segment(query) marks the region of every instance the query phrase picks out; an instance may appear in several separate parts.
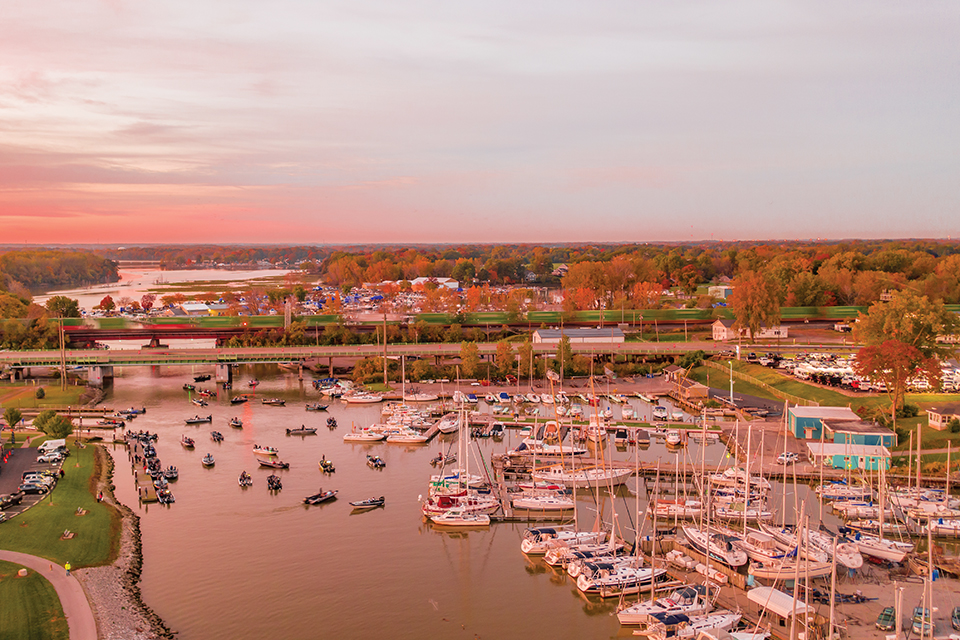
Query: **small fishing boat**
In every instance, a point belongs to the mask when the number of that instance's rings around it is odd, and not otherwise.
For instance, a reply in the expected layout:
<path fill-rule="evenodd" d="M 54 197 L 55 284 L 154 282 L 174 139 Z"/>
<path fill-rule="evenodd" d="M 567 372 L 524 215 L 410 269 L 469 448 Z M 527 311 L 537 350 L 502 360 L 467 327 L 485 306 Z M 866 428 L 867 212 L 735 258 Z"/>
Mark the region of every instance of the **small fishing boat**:
<path fill-rule="evenodd" d="M 277 448 L 263 445 L 255 444 L 253 448 L 253 453 L 261 455 L 267 455 L 271 456 L 278 455 L 279 451 Z"/>
<path fill-rule="evenodd" d="M 435 457 L 430 460 L 431 465 L 435 466 L 443 464 L 444 465 L 449 464 L 455 462 L 457 458 L 455 453 L 445 454 L 441 452 Z"/>
<path fill-rule="evenodd" d="M 207 381 L 211 379 L 211 375 L 207 374 L 202 374 L 204 375 L 199 375 L 194 377 L 194 382 L 203 382 Z"/>
<path fill-rule="evenodd" d="M 290 464 L 279 460 L 263 458 L 259 458 L 258 462 L 261 467 L 280 469 L 288 469 Z"/>
<path fill-rule="evenodd" d="M 208 453 L 202 459 L 202 464 L 206 467 L 212 467 L 215 463 L 214 457 Z"/>
<path fill-rule="evenodd" d="M 182 388 L 187 391 L 191 391 L 195 390 L 195 386 L 191 384 L 187 383 L 185 383 Z"/>
<path fill-rule="evenodd" d="M 312 505 L 320 504 L 335 499 L 338 492 L 337 490 L 329 490 L 325 491 L 321 490 L 319 493 L 306 497 L 302 500 L 305 504 Z"/>
<path fill-rule="evenodd" d="M 278 398 L 264 398 L 260 401 L 265 405 L 276 406 L 285 406 L 285 400 Z"/>
<path fill-rule="evenodd" d="M 146 408 L 144 407 L 139 408 L 131 407 L 130 408 L 121 410 L 120 413 L 130 416 L 134 416 L 144 414 L 146 413 Z"/>
<path fill-rule="evenodd" d="M 230 400 L 231 404 L 235 405 L 244 403 L 248 402 L 249 398 L 244 395 L 239 395 L 231 398 Z"/>
<path fill-rule="evenodd" d="M 375 497 L 364 500 L 348 503 L 356 510 L 367 509 L 371 509 L 385 506 L 385 498 L 382 496 L 378 498 Z"/>
<path fill-rule="evenodd" d="M 335 473 L 335 467 L 332 461 L 327 459 L 326 459 L 324 455 L 318 464 L 321 471 L 325 473 Z"/>
<path fill-rule="evenodd" d="M 157 501 L 161 504 L 171 504 L 175 502 L 175 498 L 173 494 L 168 488 L 164 487 L 162 488 L 158 488 L 157 493 Z"/>
<path fill-rule="evenodd" d="M 287 429 L 286 430 L 287 435 L 315 435 L 317 430 L 314 428 L 308 428 L 301 424 L 301 428 Z"/>
<path fill-rule="evenodd" d="M 238 483 L 240 487 L 247 487 L 252 486 L 253 482 L 252 477 L 246 471 L 242 471 L 238 479 Z"/>
<path fill-rule="evenodd" d="M 385 468 L 386 464 L 380 456 L 376 455 L 369 455 L 369 453 L 366 457 L 368 466 L 372 468 L 379 469 Z"/>
<path fill-rule="evenodd" d="M 327 405 L 316 403 L 309 403 L 304 406 L 307 411 L 326 411 L 330 405 Z"/>
<path fill-rule="evenodd" d="M 188 425 L 193 425 L 207 423 L 212 423 L 212 415 L 205 416 L 207 417 L 196 416 L 186 419 L 185 422 Z"/>
<path fill-rule="evenodd" d="M 224 436 L 218 431 L 212 431 L 211 433 L 211 437 L 214 442 L 221 442 L 224 440 Z"/>
<path fill-rule="evenodd" d="M 259 380 L 255 379 L 252 379 L 246 384 L 250 387 L 255 387 L 259 384 Z"/>
<path fill-rule="evenodd" d="M 278 491 L 282 490 L 282 484 L 281 480 L 278 476 L 274 475 L 269 475 L 267 481 L 268 491 Z"/>
<path fill-rule="evenodd" d="M 177 467 L 171 465 L 167 469 L 163 471 L 163 475 L 168 481 L 177 480 L 178 478 L 178 471 Z"/>
<path fill-rule="evenodd" d="M 328 417 L 326 423 L 327 427 L 331 429 L 336 429 L 338 425 L 336 419 L 333 417 Z"/>
<path fill-rule="evenodd" d="M 106 418 L 101 420 L 96 423 L 100 426 L 108 426 L 116 428 L 121 427 L 119 428 L 125 427 L 125 421 L 112 418 Z"/>
<path fill-rule="evenodd" d="M 207 402 L 201 398 L 193 398 L 190 402 L 199 407 L 203 407 L 208 406 Z"/>
<path fill-rule="evenodd" d="M 241 428 L 243 427 L 243 423 L 241 419 L 237 417 L 233 417 L 229 422 L 229 426 L 236 428 Z"/>
<path fill-rule="evenodd" d="M 195 442 L 193 439 L 186 436 L 182 436 L 181 443 L 185 448 L 192 449 L 195 447 Z"/>
<path fill-rule="evenodd" d="M 197 391 L 198 395 L 205 398 L 212 397 L 217 397 L 217 391 L 213 390 L 205 389 L 201 389 Z"/>

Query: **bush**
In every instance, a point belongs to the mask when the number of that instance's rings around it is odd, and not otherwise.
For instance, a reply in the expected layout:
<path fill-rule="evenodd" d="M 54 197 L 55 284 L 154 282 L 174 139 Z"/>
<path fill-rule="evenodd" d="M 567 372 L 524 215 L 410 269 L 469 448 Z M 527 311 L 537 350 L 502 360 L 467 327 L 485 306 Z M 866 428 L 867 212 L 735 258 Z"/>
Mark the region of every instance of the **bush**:
<path fill-rule="evenodd" d="M 920 410 L 917 405 L 907 404 L 905 402 L 904 406 L 897 411 L 897 418 L 912 418 L 918 416 Z"/>
<path fill-rule="evenodd" d="M 43 388 L 39 387 L 36 391 L 35 395 L 36 399 L 41 399 L 45 398 L 45 392 Z"/>
<path fill-rule="evenodd" d="M 952 418 L 948 423 L 948 428 L 951 433 L 960 433 L 960 419 L 956 418 Z"/>

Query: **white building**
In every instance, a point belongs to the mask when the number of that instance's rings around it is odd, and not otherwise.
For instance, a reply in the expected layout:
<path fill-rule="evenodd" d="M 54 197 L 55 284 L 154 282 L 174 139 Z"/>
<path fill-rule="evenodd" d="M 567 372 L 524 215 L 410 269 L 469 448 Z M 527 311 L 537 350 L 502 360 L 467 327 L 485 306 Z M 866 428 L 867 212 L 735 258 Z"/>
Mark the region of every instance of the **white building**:
<path fill-rule="evenodd" d="M 572 344 L 595 343 L 623 343 L 625 340 L 623 331 L 614 326 L 601 328 L 570 328 L 561 330 L 557 329 L 539 329 L 533 333 L 532 343 L 542 343 L 555 344 L 560 342 L 562 336 L 566 336 Z"/>
<path fill-rule="evenodd" d="M 727 341 L 739 338 L 737 337 L 751 339 L 749 328 L 741 329 L 739 333 L 733 328 L 735 321 L 731 319 L 718 319 L 712 325 L 713 341 Z M 775 327 L 762 327 L 758 332 L 754 339 L 768 339 L 787 338 L 788 334 L 788 328 L 782 325 Z"/>

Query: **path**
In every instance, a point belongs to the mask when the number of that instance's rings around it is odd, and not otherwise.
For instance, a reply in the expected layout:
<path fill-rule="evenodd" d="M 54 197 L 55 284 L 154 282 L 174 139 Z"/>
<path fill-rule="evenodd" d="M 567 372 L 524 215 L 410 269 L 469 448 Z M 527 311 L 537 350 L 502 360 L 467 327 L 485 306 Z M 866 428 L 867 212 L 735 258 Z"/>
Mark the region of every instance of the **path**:
<path fill-rule="evenodd" d="M 64 567 L 42 558 L 17 552 L 0 550 L 0 560 L 7 561 L 32 569 L 49 581 L 55 588 L 68 623 L 70 640 L 98 640 L 96 621 L 91 606 L 81 585 L 74 576 L 66 576 Z"/>

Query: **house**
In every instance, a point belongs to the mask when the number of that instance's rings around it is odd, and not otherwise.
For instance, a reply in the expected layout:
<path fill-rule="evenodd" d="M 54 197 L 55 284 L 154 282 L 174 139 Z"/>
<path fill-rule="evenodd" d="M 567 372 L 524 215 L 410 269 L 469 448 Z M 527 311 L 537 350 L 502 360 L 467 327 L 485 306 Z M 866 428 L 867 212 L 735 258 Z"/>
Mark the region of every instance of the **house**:
<path fill-rule="evenodd" d="M 572 344 L 599 343 L 623 343 L 625 339 L 623 331 L 616 326 L 600 328 L 570 328 L 561 330 L 557 329 L 539 329 L 533 333 L 532 343 L 559 343 L 562 336 L 566 336 Z"/>
<path fill-rule="evenodd" d="M 209 308 L 207 304 L 202 302 L 183 302 L 180 306 L 185 313 L 190 316 L 205 316 L 210 314 Z"/>
<path fill-rule="evenodd" d="M 859 421 L 860 417 L 848 407 L 815 407 L 793 406 L 788 408 L 787 421 L 787 428 L 797 439 L 820 440 L 823 433 L 823 421 L 832 419 L 839 421 Z"/>
<path fill-rule="evenodd" d="M 708 295 L 721 300 L 725 300 L 733 291 L 733 287 L 726 285 L 708 286 Z"/>
<path fill-rule="evenodd" d="M 892 447 L 897 445 L 897 437 L 895 432 L 890 429 L 871 422 L 860 420 L 850 421 L 846 420 L 824 419 L 822 421 L 825 432 L 824 439 L 840 444 L 850 444 Z"/>
<path fill-rule="evenodd" d="M 412 289 L 416 291 L 422 291 L 431 283 L 437 285 L 437 287 L 444 287 L 456 290 L 459 288 L 459 281 L 445 277 L 418 277 L 411 281 Z"/>
<path fill-rule="evenodd" d="M 738 333 L 734 328 L 735 321 L 731 319 L 718 319 L 712 324 L 713 336 L 713 341 L 728 341 L 737 338 L 751 338 L 750 330 L 746 328 L 741 329 Z M 788 328 L 782 325 L 775 327 L 762 327 L 752 339 L 771 339 L 784 338 L 788 337 Z"/>
<path fill-rule="evenodd" d="M 671 364 L 663 369 L 663 373 L 666 380 L 675 383 L 684 375 L 686 371 L 684 368 Z"/>
<path fill-rule="evenodd" d="M 839 469 L 854 469 L 874 471 L 881 469 L 889 470 L 891 453 L 885 446 L 878 446 L 847 444 L 831 442 L 807 442 L 808 454 L 813 463 Z"/>
<path fill-rule="evenodd" d="M 701 404 L 709 399 L 709 387 L 689 378 L 682 377 L 677 380 L 675 386 L 670 390 L 670 395 L 682 401 L 692 404 Z"/>
<path fill-rule="evenodd" d="M 932 407 L 927 409 L 928 419 L 928 426 L 934 429 L 943 430 L 947 429 L 950 421 L 955 418 L 960 420 L 960 403 L 943 404 L 939 407 Z"/>

